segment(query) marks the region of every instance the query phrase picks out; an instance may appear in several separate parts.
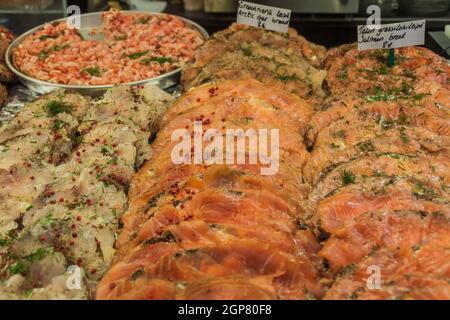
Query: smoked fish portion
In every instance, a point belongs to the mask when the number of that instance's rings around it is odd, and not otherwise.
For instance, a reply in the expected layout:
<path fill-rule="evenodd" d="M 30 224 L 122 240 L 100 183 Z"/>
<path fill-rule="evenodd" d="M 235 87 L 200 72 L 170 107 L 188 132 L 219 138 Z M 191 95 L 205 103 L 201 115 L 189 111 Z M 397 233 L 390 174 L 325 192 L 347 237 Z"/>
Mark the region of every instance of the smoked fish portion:
<path fill-rule="evenodd" d="M 358 51 L 354 45 L 347 45 L 328 51 L 324 65 L 328 72 L 326 82 L 331 94 L 309 123 L 305 141 L 312 150 L 310 158 L 304 168 L 304 179 L 311 187 L 305 207 L 305 215 L 302 221 L 320 240 L 318 255 L 327 265 L 325 277 L 329 279 L 323 299 L 450 299 L 449 249 L 450 241 L 449 217 L 450 209 L 449 177 L 450 169 L 449 145 L 450 111 L 450 68 L 445 60 L 425 48 L 408 48 L 396 49 L 397 64 L 392 68 L 386 64 L 387 53 L 380 50 Z"/>
<path fill-rule="evenodd" d="M 129 211 L 123 216 L 124 227 L 120 235 L 116 262 L 98 286 L 97 298 L 102 299 L 293 299 L 319 298 L 323 294 L 318 274 L 319 263 L 317 257 L 318 243 L 310 231 L 298 229 L 297 218 L 303 215 L 301 202 L 306 199 L 307 190 L 302 181 L 302 169 L 309 156 L 301 137 L 312 114 L 312 107 L 301 99 L 277 88 L 262 84 L 254 79 L 212 83 L 192 90 L 171 107 L 163 118 L 163 125 L 153 144 L 154 158 L 146 163 L 133 181 L 130 191 Z M 261 164 L 219 164 L 173 164 L 170 153 L 178 141 L 170 141 L 171 133 L 178 128 L 185 128 L 192 134 L 193 123 L 199 120 L 203 125 L 203 131 L 209 128 L 230 129 L 279 129 L 279 171 L 274 175 L 260 175 Z M 249 143 L 244 150 L 233 149 L 236 155 L 240 152 L 248 156 L 252 147 Z M 216 152 L 227 151 L 219 148 Z"/>

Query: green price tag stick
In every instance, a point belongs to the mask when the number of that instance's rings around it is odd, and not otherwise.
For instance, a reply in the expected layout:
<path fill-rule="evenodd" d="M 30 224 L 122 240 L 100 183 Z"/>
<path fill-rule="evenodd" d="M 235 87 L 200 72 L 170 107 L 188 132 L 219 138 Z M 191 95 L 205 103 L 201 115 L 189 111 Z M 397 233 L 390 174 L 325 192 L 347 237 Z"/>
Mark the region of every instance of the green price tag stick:
<path fill-rule="evenodd" d="M 395 49 L 389 49 L 389 55 L 388 64 L 391 68 L 392 67 L 395 65 Z"/>

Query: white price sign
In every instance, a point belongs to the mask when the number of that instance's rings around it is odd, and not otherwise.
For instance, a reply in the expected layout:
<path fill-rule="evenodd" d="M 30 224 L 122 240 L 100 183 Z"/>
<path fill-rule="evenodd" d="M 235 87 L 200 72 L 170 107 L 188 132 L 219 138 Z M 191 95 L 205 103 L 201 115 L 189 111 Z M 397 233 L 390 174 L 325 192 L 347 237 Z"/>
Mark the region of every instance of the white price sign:
<path fill-rule="evenodd" d="M 237 16 L 237 22 L 243 24 L 259 28 L 276 31 L 284 33 L 288 32 L 289 24 L 290 22 L 291 10 L 274 7 L 256 4 L 249 2 L 243 1 L 239 1 Z"/>
<path fill-rule="evenodd" d="M 417 21 L 412 21 L 400 23 L 386 24 L 377 26 L 373 25 L 366 25 L 358 26 L 358 50 L 383 49 L 390 49 L 418 45 L 423 45 L 425 42 L 425 30 L 426 20 L 419 20 Z"/>

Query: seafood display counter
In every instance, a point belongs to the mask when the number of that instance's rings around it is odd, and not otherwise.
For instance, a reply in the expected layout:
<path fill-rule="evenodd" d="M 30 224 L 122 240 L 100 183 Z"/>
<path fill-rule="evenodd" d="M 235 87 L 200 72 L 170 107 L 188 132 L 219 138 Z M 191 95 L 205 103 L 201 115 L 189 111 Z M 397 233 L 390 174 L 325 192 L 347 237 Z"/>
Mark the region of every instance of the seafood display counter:
<path fill-rule="evenodd" d="M 21 87 L 12 89 L 27 99 L 24 104 L 10 96 L 5 111 L 10 110 L 0 127 L 0 299 L 154 299 L 201 300 L 408 299 L 450 300 L 450 67 L 446 59 L 423 47 L 395 48 L 395 64 L 389 64 L 389 50 L 358 50 L 356 43 L 329 48 L 313 43 L 291 27 L 285 34 L 235 23 L 209 37 L 200 26 L 172 16 L 112 11 L 101 14 L 107 33 L 79 34 L 65 25 L 49 24 L 15 39 L 5 31 L 7 71 L 56 88 L 40 96 Z M 169 94 L 160 79 L 175 72 L 182 74 L 174 94 Z M 77 89 L 102 86 L 101 94 Z M 382 276 L 371 285 L 367 278 L 377 272 Z M 228 137 L 236 138 L 230 148 Z"/>

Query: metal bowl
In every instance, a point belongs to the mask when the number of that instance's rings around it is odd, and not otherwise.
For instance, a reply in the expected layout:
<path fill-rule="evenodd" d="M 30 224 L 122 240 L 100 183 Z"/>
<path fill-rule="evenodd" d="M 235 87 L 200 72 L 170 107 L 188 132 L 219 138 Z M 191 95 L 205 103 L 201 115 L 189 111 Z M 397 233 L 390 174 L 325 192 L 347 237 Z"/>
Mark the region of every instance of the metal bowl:
<path fill-rule="evenodd" d="M 11 43 L 6 52 L 6 61 L 7 65 L 22 83 L 30 89 L 40 94 L 44 94 L 59 88 L 73 90 L 91 96 L 97 96 L 103 94 L 107 89 L 120 84 L 102 85 L 70 85 L 53 83 L 33 78 L 21 72 L 15 65 L 13 59 L 13 50 L 23 42 L 25 38 L 43 28 L 43 24 L 28 31 L 17 38 Z M 150 83 L 158 86 L 162 89 L 167 89 L 179 83 L 182 67 L 155 77 L 133 82 L 121 83 L 125 85 L 141 85 Z M 80 15 L 82 28 L 78 31 L 85 37 L 89 35 L 91 30 L 99 28 L 102 24 L 101 17 L 102 12 L 97 12 Z M 205 29 L 193 21 L 176 16 L 181 19 L 188 25 L 198 30 L 206 40 L 209 36 Z M 160 16 L 165 14 L 159 13 L 136 11 L 124 11 L 125 14 L 145 13 Z M 69 18 L 63 18 L 49 22 L 51 24 L 66 22 Z"/>

